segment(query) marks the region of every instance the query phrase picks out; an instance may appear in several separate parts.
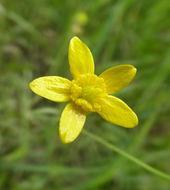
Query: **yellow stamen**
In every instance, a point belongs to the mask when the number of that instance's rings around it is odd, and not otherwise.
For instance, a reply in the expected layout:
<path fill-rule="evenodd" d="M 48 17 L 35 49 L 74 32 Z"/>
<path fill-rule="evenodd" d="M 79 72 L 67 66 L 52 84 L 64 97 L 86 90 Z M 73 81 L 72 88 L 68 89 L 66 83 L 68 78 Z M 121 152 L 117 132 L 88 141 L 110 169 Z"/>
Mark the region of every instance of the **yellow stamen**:
<path fill-rule="evenodd" d="M 99 99 L 104 96 L 106 95 L 106 91 L 105 84 L 103 78 L 97 77 L 96 75 L 87 73 L 89 74 L 80 75 L 80 76 L 77 80 L 73 80 L 72 82 L 71 91 L 71 98 L 74 102 L 76 104 L 80 106 L 83 110 L 87 112 L 91 112 L 100 111 L 101 107 L 98 103 Z"/>

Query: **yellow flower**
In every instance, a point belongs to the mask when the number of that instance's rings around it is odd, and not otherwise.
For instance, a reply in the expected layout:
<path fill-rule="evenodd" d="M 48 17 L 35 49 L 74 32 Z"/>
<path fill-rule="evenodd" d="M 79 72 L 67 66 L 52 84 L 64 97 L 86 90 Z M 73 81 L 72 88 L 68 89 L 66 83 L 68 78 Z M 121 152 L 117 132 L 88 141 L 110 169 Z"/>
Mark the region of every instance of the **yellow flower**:
<path fill-rule="evenodd" d="M 131 65 L 122 65 L 113 67 L 105 71 L 98 76 L 94 74 L 94 64 L 93 57 L 88 47 L 77 37 L 73 37 L 70 42 L 68 56 L 69 60 L 70 70 L 72 74 L 74 79 L 71 81 L 67 79 L 57 76 L 51 76 L 41 77 L 36 79 L 30 83 L 30 87 L 33 92 L 43 97 L 55 102 L 64 102 L 69 101 L 70 103 L 66 105 L 66 106 L 61 116 L 59 127 L 59 134 L 61 139 L 63 143 L 69 143 L 73 141 L 77 138 L 81 131 L 84 125 L 86 118 L 87 113 L 92 112 L 96 112 L 102 117 L 106 120 L 117 125 L 129 128 L 135 127 L 138 123 L 138 119 L 136 115 L 123 101 L 116 97 L 109 94 L 114 94 L 129 84 L 134 77 L 136 73 L 136 69 Z"/>

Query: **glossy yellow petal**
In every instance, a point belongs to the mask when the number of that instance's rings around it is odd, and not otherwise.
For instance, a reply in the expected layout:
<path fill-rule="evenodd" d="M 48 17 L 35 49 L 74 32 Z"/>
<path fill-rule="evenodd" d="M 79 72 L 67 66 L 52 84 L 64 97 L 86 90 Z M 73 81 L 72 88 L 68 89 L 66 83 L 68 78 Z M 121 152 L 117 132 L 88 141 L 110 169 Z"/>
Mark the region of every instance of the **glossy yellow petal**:
<path fill-rule="evenodd" d="M 108 96 L 102 100 L 101 101 L 101 109 L 98 113 L 105 119 L 110 122 L 121 126 L 124 127 L 130 128 L 134 127 L 138 125 L 138 119 L 135 113 L 129 108 L 127 104 L 126 104 L 121 100 L 120 99 L 113 96 Z"/>
<path fill-rule="evenodd" d="M 94 73 L 94 64 L 93 57 L 88 47 L 77 37 L 73 37 L 70 42 L 69 47 L 69 53 L 68 57 L 69 57 L 70 70 L 74 78 L 76 78 L 79 76 L 77 75 L 89 73 Z"/>
<path fill-rule="evenodd" d="M 113 94 L 119 91 L 123 88 L 129 84 L 134 77 L 136 73 L 136 68 L 131 65 L 119 65 L 121 66 L 116 66 L 109 69 L 108 69 L 101 74 L 99 75 L 104 79 L 106 86 L 108 95 L 109 94 Z"/>
<path fill-rule="evenodd" d="M 64 78 L 56 76 L 48 76 L 44 77 L 41 77 L 34 80 L 29 85 L 32 91 L 37 94 L 52 101 L 59 102 L 64 102 L 70 100 L 69 94 L 70 92 L 71 81 L 68 80 Z"/>
<path fill-rule="evenodd" d="M 63 143 L 69 143 L 73 141 L 77 138 L 81 131 L 84 125 L 86 118 L 86 116 L 84 112 L 77 106 L 72 103 L 69 103 L 65 108 L 61 116 L 59 128 L 59 134 L 61 139 Z"/>

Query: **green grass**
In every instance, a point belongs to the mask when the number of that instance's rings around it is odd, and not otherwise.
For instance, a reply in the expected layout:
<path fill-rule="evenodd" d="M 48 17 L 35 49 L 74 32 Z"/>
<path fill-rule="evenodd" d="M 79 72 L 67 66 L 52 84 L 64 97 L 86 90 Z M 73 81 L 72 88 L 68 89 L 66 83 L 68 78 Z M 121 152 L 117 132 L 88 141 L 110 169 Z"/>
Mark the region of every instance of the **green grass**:
<path fill-rule="evenodd" d="M 141 167 L 123 157 L 89 136 L 86 132 L 82 133 L 76 141 L 65 146 L 61 143 L 58 134 L 58 125 L 60 116 L 65 104 L 51 102 L 32 93 L 28 86 L 29 82 L 38 77 L 46 75 L 57 75 L 71 79 L 67 57 L 68 46 L 70 38 L 77 35 L 89 46 L 94 56 L 97 74 L 112 66 L 122 64 L 133 64 L 138 70 L 136 77 L 130 85 L 115 95 L 122 99 L 135 110 L 139 118 L 139 126 L 133 129 L 125 129 L 106 122 L 96 114 L 89 115 L 85 126 L 85 130 L 100 137 L 106 141 L 165 173 L 170 174 L 170 166 L 169 162 L 170 152 L 170 84 L 170 2 L 165 0 L 146 0 L 140 1 L 136 0 L 100 0 L 96 1 L 44 0 L 37 1 L 31 0 L 20 1 L 0 0 L 0 7 L 0 190 L 77 190 L 92 189 L 101 190 L 105 189 L 110 190 L 168 190 L 170 186 L 170 181 L 161 178 L 147 171 Z M 88 23 L 81 23 L 76 15 L 83 11 L 88 17 Z"/>

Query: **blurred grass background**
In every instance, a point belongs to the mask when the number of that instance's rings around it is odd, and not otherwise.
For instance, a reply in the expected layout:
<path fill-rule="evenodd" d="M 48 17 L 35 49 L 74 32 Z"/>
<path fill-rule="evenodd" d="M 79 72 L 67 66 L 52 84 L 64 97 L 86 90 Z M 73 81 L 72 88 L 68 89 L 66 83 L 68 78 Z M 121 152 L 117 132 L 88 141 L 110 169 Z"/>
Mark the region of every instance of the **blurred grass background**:
<path fill-rule="evenodd" d="M 93 1 L 89 0 L 83 1 L 77 0 L 73 1 L 67 0 L 26 0 L 22 1 L 0 0 L 0 190 L 79 190 L 83 189 L 112 190 L 170 190 L 170 183 L 148 172 L 108 149 L 82 133 L 76 141 L 65 146 L 61 143 L 58 136 L 58 125 L 60 116 L 65 104 L 51 102 L 32 93 L 29 89 L 28 85 L 30 81 L 38 77 L 48 75 L 57 75 L 71 79 L 67 57 L 69 40 L 75 35 L 79 36 L 90 48 L 94 56 L 97 74 L 112 66 L 122 64 L 132 64 L 139 70 L 133 82 L 116 96 L 122 98 L 137 113 L 140 122 L 138 127 L 131 129 L 122 128 L 106 122 L 96 114 L 89 115 L 85 125 L 85 129 L 101 137 L 122 149 L 134 155 L 149 164 L 165 172 L 170 173 L 170 73 L 170 1 L 166 0 L 103 0 Z"/>

